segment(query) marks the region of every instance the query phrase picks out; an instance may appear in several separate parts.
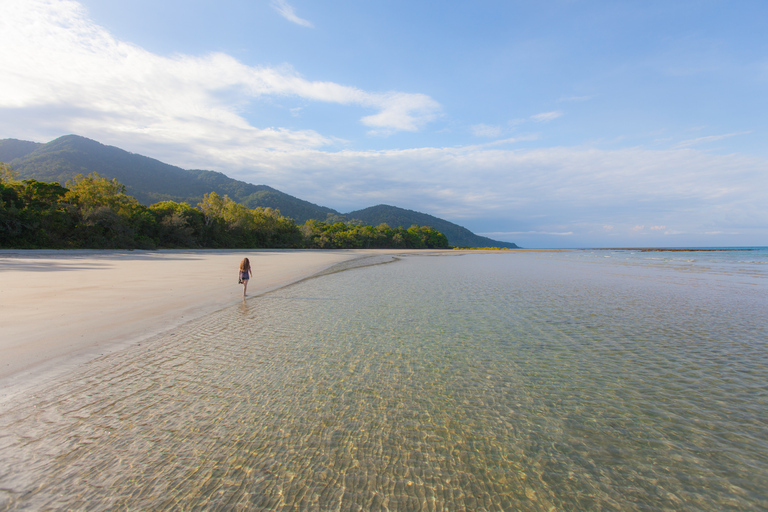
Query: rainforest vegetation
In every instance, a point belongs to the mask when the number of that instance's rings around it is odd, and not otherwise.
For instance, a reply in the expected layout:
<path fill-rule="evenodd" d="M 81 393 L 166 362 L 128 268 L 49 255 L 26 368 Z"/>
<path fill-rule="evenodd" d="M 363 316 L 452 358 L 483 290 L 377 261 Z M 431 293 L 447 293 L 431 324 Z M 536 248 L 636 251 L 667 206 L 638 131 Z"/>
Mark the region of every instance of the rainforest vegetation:
<path fill-rule="evenodd" d="M 79 175 L 66 182 L 66 186 L 32 179 L 18 181 L 9 166 L 0 163 L 0 248 L 94 248 L 119 249 L 196 248 L 448 248 L 446 236 L 430 227 L 391 228 L 385 223 L 376 227 L 344 222 L 322 222 L 310 219 L 300 226 L 276 209 L 259 207 L 251 209 L 229 198 L 210 191 L 196 207 L 184 202 L 164 201 L 148 206 L 140 204 L 137 199 L 126 194 L 126 188 L 115 179 L 110 180 L 93 173 L 86 176 Z"/>

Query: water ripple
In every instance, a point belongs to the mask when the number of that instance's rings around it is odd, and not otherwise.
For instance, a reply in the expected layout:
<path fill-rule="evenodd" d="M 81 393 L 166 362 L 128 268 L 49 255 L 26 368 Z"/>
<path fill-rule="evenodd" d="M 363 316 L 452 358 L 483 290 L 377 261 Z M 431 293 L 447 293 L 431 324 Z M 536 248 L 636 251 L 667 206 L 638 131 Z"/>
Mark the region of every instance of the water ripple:
<path fill-rule="evenodd" d="M 307 281 L 188 324 L 131 350 L 104 357 L 0 413 L 0 508 L 18 510 L 204 509 L 209 510 L 736 510 L 768 508 L 768 419 L 766 290 L 703 286 L 706 273 L 686 277 L 678 273 L 653 277 L 582 264 L 557 265 L 528 255 L 408 258 L 395 264 L 342 272 Z"/>

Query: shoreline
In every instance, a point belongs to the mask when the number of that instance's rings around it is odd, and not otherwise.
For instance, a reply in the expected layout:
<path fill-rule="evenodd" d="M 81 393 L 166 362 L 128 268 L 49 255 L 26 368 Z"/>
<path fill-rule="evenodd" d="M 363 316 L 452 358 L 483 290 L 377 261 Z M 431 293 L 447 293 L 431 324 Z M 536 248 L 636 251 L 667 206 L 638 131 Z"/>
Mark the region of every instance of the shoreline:
<path fill-rule="evenodd" d="M 622 251 L 645 252 L 726 252 L 749 251 L 757 251 L 757 248 L 597 248 L 593 249 L 578 249 L 585 251 L 590 251 L 594 250 L 599 251 Z"/>
<path fill-rule="evenodd" d="M 340 249 L 261 249 L 253 250 L 221 249 L 139 251 L 117 250 L 26 250 L 0 249 L 0 377 L 0 403 L 21 391 L 49 381 L 93 359 L 128 348 L 191 321 L 246 300 L 310 278 L 356 266 L 353 261 L 374 257 L 380 263 L 393 260 L 398 254 L 455 255 L 461 251 L 435 250 Z M 251 260 L 253 276 L 249 283 L 247 299 L 242 299 L 242 286 L 237 283 L 237 267 L 244 256 Z"/>

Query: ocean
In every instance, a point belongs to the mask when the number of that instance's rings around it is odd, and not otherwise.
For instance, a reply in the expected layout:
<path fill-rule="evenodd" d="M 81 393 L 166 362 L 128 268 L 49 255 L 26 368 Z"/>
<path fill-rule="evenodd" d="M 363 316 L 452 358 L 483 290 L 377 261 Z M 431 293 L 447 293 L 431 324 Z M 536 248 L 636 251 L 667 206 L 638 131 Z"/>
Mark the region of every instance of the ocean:
<path fill-rule="evenodd" d="M 623 510 L 768 510 L 768 249 L 751 251 L 650 252 L 597 250 L 401 256 L 389 264 L 372 258 L 249 300 L 169 331 L 130 349 L 99 358 L 0 411 L 0 510 L 448 510 Z"/>

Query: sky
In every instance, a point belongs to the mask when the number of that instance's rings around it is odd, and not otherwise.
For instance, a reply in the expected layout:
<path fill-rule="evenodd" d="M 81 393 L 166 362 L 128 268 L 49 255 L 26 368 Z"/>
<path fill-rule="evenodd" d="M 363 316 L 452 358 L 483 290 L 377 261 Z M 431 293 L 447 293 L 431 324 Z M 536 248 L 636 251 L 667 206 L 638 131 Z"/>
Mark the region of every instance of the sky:
<path fill-rule="evenodd" d="M 768 246 L 768 3 L 763 0 L 444 0 L 440 1 L 278 0 L 0 0 L 0 137 L 45 142 L 74 133 L 188 169 L 211 169 L 250 183 L 268 185 L 289 194 L 345 213 L 381 203 L 435 215 L 491 238 L 530 247 Z"/>

